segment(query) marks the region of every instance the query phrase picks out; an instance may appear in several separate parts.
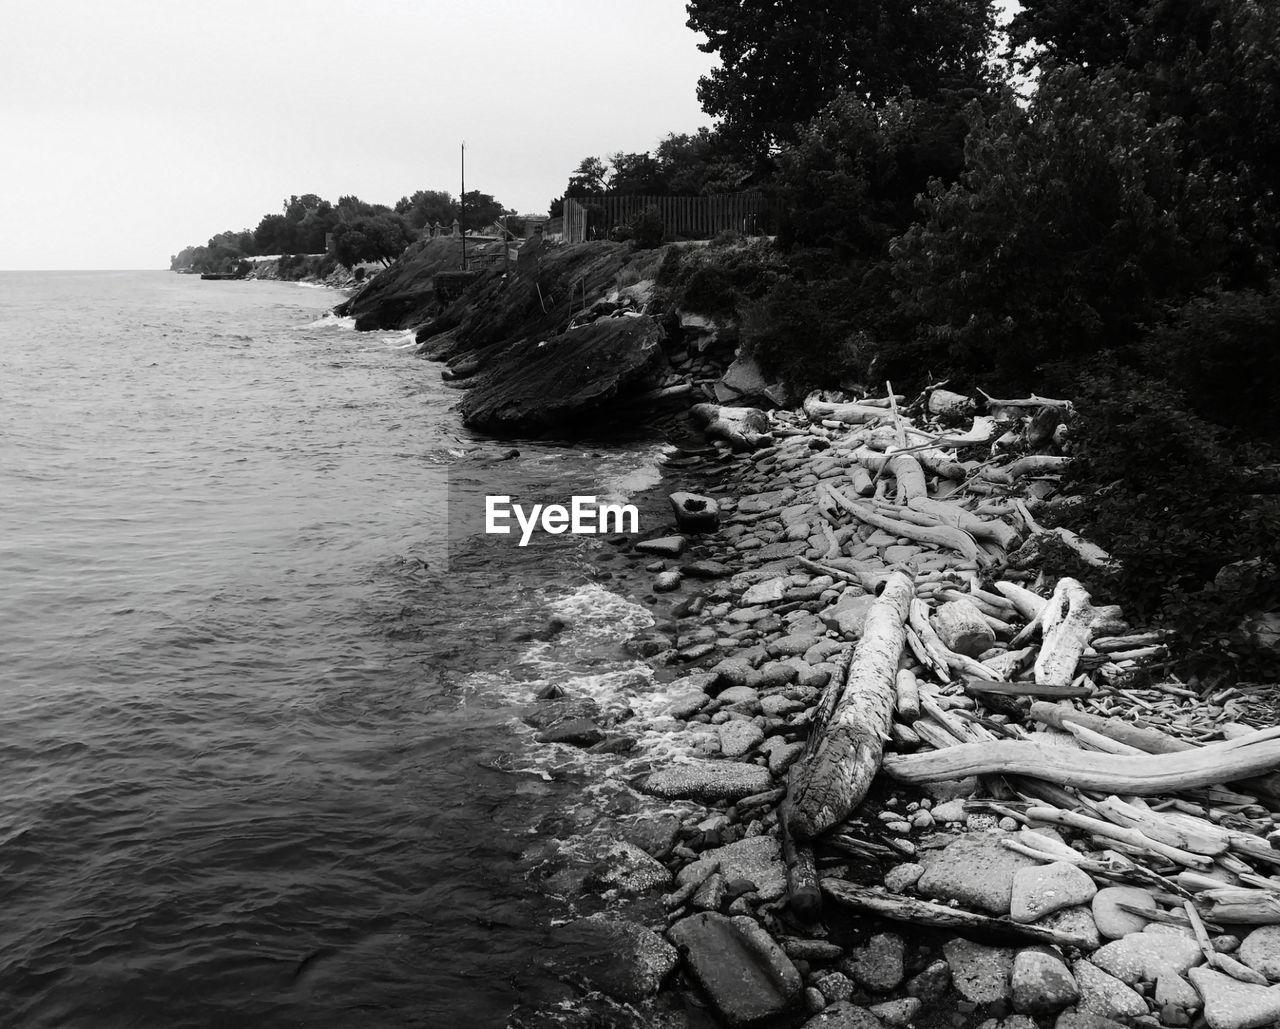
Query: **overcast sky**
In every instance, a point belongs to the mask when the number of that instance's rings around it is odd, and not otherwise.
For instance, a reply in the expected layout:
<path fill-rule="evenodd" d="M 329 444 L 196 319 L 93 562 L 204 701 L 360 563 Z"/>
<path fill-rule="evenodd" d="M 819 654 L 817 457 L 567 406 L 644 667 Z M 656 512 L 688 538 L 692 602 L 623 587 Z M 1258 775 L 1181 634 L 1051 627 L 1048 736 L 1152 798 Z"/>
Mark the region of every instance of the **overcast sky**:
<path fill-rule="evenodd" d="M 701 37 L 685 27 L 684 0 L 209 0 L 198 3 L 152 0 L 3 0 L 0 36 L 0 269 L 166 268 L 171 254 L 225 229 L 251 228 L 291 194 L 315 193 L 334 201 L 344 193 L 388 205 L 420 188 L 459 192 L 459 143 L 466 140 L 467 184 L 522 212 L 544 211 L 583 156 L 652 149 L 669 132 L 690 132 L 710 123 L 695 101 L 696 81 L 715 61 L 696 48 Z"/>

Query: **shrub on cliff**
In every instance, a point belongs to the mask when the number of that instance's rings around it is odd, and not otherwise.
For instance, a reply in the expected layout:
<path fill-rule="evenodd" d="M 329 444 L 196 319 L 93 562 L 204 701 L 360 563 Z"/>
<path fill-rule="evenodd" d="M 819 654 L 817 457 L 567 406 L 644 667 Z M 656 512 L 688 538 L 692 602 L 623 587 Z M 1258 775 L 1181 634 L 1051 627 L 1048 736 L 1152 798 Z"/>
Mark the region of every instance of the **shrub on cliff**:
<path fill-rule="evenodd" d="M 789 274 L 788 266 L 773 245 L 761 240 L 700 247 L 673 246 L 668 249 L 657 272 L 656 283 L 667 308 L 724 319 L 737 319 L 749 303 L 763 297 L 772 285 Z"/>

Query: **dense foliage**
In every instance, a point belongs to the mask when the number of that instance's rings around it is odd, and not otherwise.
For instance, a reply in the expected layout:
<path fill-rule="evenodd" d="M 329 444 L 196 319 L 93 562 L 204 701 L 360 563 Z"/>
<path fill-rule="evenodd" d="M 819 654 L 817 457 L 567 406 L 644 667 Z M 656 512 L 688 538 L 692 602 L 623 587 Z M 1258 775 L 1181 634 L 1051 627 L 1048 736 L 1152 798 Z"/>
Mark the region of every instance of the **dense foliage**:
<path fill-rule="evenodd" d="M 460 200 L 443 191 L 419 191 L 398 201 L 393 208 L 344 194 L 335 204 L 314 194 L 295 195 L 284 201 L 281 213 L 265 214 L 253 230 L 223 232 L 211 238 L 205 246 L 189 246 L 171 258 L 171 270 L 228 273 L 247 268 L 246 258 L 258 256 L 327 253 L 331 244 L 333 256 L 350 268 L 362 262 L 389 263 L 426 230 L 437 223 L 449 230 L 456 218 L 470 232 L 486 229 L 505 214 L 514 214 L 488 194 L 473 189 Z"/>

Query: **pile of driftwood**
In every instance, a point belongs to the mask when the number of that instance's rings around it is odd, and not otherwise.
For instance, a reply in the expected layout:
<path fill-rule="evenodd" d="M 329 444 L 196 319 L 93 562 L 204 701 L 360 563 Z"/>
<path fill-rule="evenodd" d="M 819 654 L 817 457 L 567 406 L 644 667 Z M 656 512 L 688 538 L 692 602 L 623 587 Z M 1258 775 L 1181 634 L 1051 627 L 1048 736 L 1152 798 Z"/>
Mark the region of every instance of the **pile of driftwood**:
<path fill-rule="evenodd" d="M 891 388 L 887 397 L 849 403 L 810 397 L 804 413 L 847 463 L 840 487 L 821 481 L 816 490 L 829 550 L 805 567 L 875 592 L 857 645 L 822 697 L 805 751 L 791 770 L 783 816 L 794 898 L 809 904 L 818 888 L 809 846 L 818 836 L 830 840 L 862 802 L 878 773 L 908 785 L 979 776 L 987 811 L 1025 826 L 1058 826 L 1087 841 L 1074 849 L 1036 832 L 1011 833 L 1005 845 L 1044 862 L 1071 861 L 1096 877 L 1146 886 L 1163 908 L 1146 917 L 1187 925 L 1221 963 L 1204 933 L 1222 924 L 1280 924 L 1280 832 L 1280 728 L 1257 729 L 1234 720 L 1230 704 L 1149 671 L 1167 656 L 1162 633 L 1129 631 L 1117 608 L 1096 604 L 1082 581 L 1062 577 L 1050 589 L 1033 574 L 1039 547 L 1049 535 L 1072 549 L 1087 565 L 1105 566 L 1109 555 L 1067 530 L 1042 528 L 1032 510 L 1073 501 L 1054 494 L 1067 458 L 1060 451 L 1071 413 L 1069 403 L 1037 397 L 1015 400 L 987 399 L 988 414 L 976 417 L 971 399 L 936 389 L 922 406 L 927 418 L 907 418 Z M 828 880 L 821 885 L 837 899 L 894 918 L 937 925 L 979 927 L 996 922 L 1027 937 L 1051 931 Z M 867 558 L 888 539 L 901 546 L 905 560 L 889 567 Z M 733 417 L 721 413 L 724 431 L 734 432 Z"/>

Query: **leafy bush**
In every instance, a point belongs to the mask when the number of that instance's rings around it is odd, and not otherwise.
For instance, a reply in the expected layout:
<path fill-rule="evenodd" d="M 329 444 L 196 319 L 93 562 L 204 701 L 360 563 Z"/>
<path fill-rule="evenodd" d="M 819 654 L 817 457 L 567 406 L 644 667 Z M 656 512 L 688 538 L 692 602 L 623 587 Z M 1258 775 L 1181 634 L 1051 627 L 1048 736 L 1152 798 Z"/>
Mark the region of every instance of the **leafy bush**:
<path fill-rule="evenodd" d="M 1280 607 L 1276 578 L 1264 570 L 1280 568 L 1280 509 L 1272 498 L 1245 494 L 1239 457 L 1224 441 L 1221 431 L 1190 411 L 1182 394 L 1164 382 L 1127 379 L 1115 370 L 1087 380 L 1080 401 L 1077 454 L 1069 473 L 1069 487 L 1086 497 L 1077 528 L 1112 554 L 1119 566 L 1094 577 L 1102 593 L 1122 604 L 1132 621 L 1161 623 L 1179 632 L 1187 669 L 1234 666 L 1237 674 L 1247 674 L 1275 655 L 1245 653 L 1231 637 L 1244 614 Z M 1215 581 L 1227 566 L 1257 558 L 1263 573 L 1229 582 Z M 1054 571 L 1075 574 L 1081 569 L 1060 564 Z"/>
<path fill-rule="evenodd" d="M 665 233 L 665 224 L 656 206 L 649 206 L 640 211 L 630 219 L 629 225 L 632 238 L 635 242 L 637 249 L 655 249 L 662 244 Z"/>
<path fill-rule="evenodd" d="M 719 318 L 736 318 L 748 303 L 764 296 L 773 285 L 789 274 L 789 268 L 775 248 L 766 242 L 753 241 L 722 246 L 691 247 L 673 246 L 667 250 L 657 271 L 656 282 L 667 307 Z"/>

